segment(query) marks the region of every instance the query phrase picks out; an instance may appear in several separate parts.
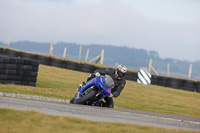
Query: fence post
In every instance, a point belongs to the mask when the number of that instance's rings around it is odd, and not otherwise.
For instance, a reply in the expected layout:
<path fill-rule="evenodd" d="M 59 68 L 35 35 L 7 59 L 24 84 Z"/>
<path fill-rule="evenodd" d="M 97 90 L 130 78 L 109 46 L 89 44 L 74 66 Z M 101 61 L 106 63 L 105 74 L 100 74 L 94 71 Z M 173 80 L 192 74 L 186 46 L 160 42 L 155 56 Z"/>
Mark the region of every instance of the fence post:
<path fill-rule="evenodd" d="M 103 64 L 104 56 L 104 49 L 102 49 L 101 52 L 102 53 L 88 62 L 90 63 L 96 60 L 95 64 L 96 63 L 100 61 L 100 64 Z"/>
<path fill-rule="evenodd" d="M 168 62 L 167 67 L 167 76 L 170 76 L 170 64 Z"/>
<path fill-rule="evenodd" d="M 101 55 L 98 55 L 98 56 L 89 61 L 89 63 L 91 63 L 96 60 L 99 60 L 101 57 Z"/>
<path fill-rule="evenodd" d="M 151 68 L 157 76 L 158 74 L 159 76 L 159 74 L 152 65 Z"/>
<path fill-rule="evenodd" d="M 101 58 L 100 56 L 101 60 L 100 58 L 100 64 L 103 64 L 104 56 L 104 49 L 102 49 L 101 52 Z"/>
<path fill-rule="evenodd" d="M 152 58 L 150 58 L 149 64 L 148 73 L 150 73 L 151 69 L 152 69 L 155 74 L 158 75 L 159 75 L 159 74 L 152 65 Z"/>
<path fill-rule="evenodd" d="M 50 49 L 49 52 L 49 56 L 53 56 L 52 51 L 53 53 L 53 41 L 51 41 Z"/>
<path fill-rule="evenodd" d="M 10 33 L 8 44 L 8 48 L 10 48 L 10 46 L 12 34 Z"/>
<path fill-rule="evenodd" d="M 89 47 L 87 50 L 85 61 L 87 62 L 88 57 L 89 53 Z"/>
<path fill-rule="evenodd" d="M 152 58 L 150 58 L 148 71 L 150 74 L 151 70 L 152 60 Z"/>
<path fill-rule="evenodd" d="M 64 59 L 66 57 L 66 53 L 67 49 L 65 46 L 64 50 L 63 57 Z"/>
<path fill-rule="evenodd" d="M 188 76 L 188 79 L 192 78 L 191 77 L 192 68 L 192 64 L 190 64 Z"/>
<path fill-rule="evenodd" d="M 81 58 L 82 45 L 80 45 L 79 52 L 79 62 Z"/>

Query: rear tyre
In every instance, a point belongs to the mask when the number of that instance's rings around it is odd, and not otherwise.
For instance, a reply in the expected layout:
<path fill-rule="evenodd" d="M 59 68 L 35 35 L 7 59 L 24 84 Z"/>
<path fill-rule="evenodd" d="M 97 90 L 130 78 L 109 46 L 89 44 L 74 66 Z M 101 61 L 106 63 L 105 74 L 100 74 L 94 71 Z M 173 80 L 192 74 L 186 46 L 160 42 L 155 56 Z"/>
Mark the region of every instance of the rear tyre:
<path fill-rule="evenodd" d="M 77 104 L 82 104 L 88 100 L 88 99 L 92 98 L 97 94 L 97 90 L 93 89 L 92 90 L 85 95 L 84 95 L 80 98 L 78 100 L 74 101 L 76 105 Z"/>

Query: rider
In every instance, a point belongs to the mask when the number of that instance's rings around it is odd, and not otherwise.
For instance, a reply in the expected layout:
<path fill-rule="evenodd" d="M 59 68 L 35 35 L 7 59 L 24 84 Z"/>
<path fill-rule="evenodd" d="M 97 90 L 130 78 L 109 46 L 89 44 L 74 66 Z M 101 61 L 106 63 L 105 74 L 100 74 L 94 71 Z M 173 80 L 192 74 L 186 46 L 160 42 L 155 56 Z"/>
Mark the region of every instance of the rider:
<path fill-rule="evenodd" d="M 94 73 L 90 74 L 87 80 L 88 82 L 91 79 L 101 75 L 107 75 L 111 76 L 111 77 L 113 80 L 115 84 L 114 88 L 112 89 L 111 94 L 109 97 L 106 97 L 104 98 L 105 102 L 100 102 L 103 104 L 101 105 L 100 106 L 112 108 L 114 107 L 113 97 L 118 97 L 123 89 L 124 89 L 126 82 L 124 76 L 126 75 L 127 71 L 127 69 L 125 65 L 120 65 L 115 69 L 117 70 L 111 69 L 113 68 L 108 68 L 104 70 L 96 70 Z"/>

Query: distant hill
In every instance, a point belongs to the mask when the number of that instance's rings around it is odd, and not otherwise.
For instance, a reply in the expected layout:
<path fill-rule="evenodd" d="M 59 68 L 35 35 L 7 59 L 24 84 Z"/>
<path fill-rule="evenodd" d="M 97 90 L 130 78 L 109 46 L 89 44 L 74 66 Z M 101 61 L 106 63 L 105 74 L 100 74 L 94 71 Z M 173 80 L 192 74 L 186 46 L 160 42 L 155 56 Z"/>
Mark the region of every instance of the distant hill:
<path fill-rule="evenodd" d="M 190 63 L 191 64 L 193 64 L 192 75 L 192 79 L 200 80 L 200 61 L 196 62 L 180 61 L 182 60 L 172 59 L 161 59 L 156 51 L 148 51 L 144 49 L 140 49 L 125 47 L 126 46 L 120 47 L 108 45 L 103 45 L 91 44 L 89 45 L 83 45 L 82 47 L 82 51 L 81 60 L 85 60 L 86 52 L 89 47 L 90 50 L 88 60 L 90 60 L 99 55 L 101 51 L 101 49 L 104 49 L 104 64 L 110 66 L 115 67 L 119 64 L 124 64 L 126 65 L 128 69 L 132 69 L 137 70 L 142 67 L 148 67 L 150 58 L 152 58 L 153 62 L 152 63 L 153 67 L 157 70 L 160 75 L 166 75 L 167 69 L 167 65 L 169 62 L 170 66 L 170 76 L 172 76 L 186 78 L 188 73 Z M 21 41 L 17 42 L 11 42 L 10 48 L 37 53 L 45 54 L 48 55 L 49 51 L 50 43 L 31 42 L 27 41 Z M 62 57 L 63 53 L 65 47 L 67 47 L 67 51 L 66 58 L 68 58 L 78 60 L 79 54 L 79 50 L 80 44 L 59 42 L 59 43 L 54 44 L 53 55 L 55 56 Z M 7 47 L 7 44 L 0 42 L 0 46 Z"/>

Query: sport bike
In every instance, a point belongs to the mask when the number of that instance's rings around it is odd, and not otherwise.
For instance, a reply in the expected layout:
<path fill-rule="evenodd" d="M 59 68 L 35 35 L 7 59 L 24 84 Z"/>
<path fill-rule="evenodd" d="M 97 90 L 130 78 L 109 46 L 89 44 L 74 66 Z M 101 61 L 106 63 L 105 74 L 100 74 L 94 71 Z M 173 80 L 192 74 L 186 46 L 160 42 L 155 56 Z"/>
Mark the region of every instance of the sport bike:
<path fill-rule="evenodd" d="M 111 91 L 114 86 L 114 82 L 112 78 L 108 75 L 106 75 L 103 77 L 99 76 L 92 79 L 85 83 L 81 88 L 77 88 L 77 91 L 72 103 L 77 104 L 94 105 L 97 103 L 99 103 L 104 97 L 109 96 L 111 95 Z"/>

